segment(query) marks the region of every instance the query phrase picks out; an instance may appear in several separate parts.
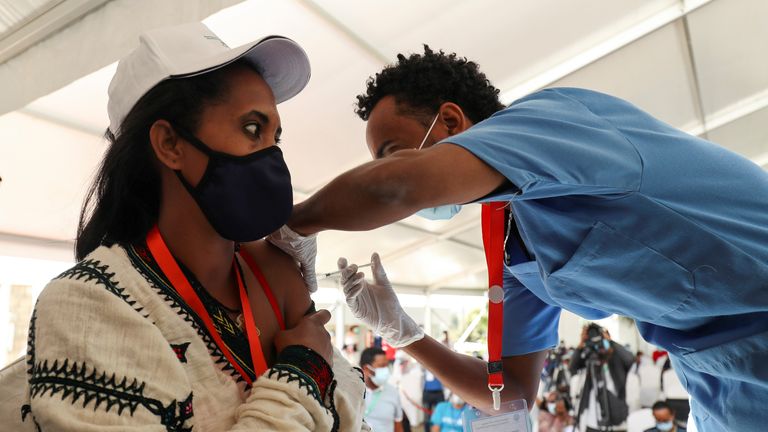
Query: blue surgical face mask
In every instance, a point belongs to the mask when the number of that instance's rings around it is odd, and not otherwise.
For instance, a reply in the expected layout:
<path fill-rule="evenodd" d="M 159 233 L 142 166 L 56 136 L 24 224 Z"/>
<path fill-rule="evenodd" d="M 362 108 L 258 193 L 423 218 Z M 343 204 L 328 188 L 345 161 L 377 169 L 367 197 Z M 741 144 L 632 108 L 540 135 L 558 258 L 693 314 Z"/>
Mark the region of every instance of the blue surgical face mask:
<path fill-rule="evenodd" d="M 463 405 L 465 402 L 461 397 L 455 394 L 452 394 L 449 398 L 449 400 L 452 405 L 459 406 Z"/>
<path fill-rule="evenodd" d="M 446 220 L 450 219 L 456 215 L 461 210 L 461 206 L 457 205 L 446 205 L 442 206 L 423 209 L 417 212 L 417 215 L 426 219 L 433 220 Z"/>
<path fill-rule="evenodd" d="M 548 402 L 547 405 L 547 409 L 551 415 L 556 415 L 557 411 L 556 410 L 557 405 L 556 403 Z"/>
<path fill-rule="evenodd" d="M 461 206 L 453 204 L 451 205 L 447 205 L 436 207 L 423 209 L 415 213 L 419 216 L 431 220 L 447 220 L 452 218 L 461 210 Z M 421 143 L 418 149 L 421 150 L 426 142 L 439 117 L 439 112 L 435 117 Z"/>
<path fill-rule="evenodd" d="M 672 421 L 668 421 L 670 422 L 656 423 L 656 428 L 660 431 L 669 431 L 673 429 L 674 425 Z"/>
<path fill-rule="evenodd" d="M 610 347 L 610 343 L 607 339 L 603 339 L 603 345 L 606 350 L 608 350 Z"/>
<path fill-rule="evenodd" d="M 370 378 L 373 383 L 378 386 L 381 386 L 387 383 L 390 375 L 390 371 L 388 367 L 381 367 L 379 368 L 370 368 L 375 373 Z"/>

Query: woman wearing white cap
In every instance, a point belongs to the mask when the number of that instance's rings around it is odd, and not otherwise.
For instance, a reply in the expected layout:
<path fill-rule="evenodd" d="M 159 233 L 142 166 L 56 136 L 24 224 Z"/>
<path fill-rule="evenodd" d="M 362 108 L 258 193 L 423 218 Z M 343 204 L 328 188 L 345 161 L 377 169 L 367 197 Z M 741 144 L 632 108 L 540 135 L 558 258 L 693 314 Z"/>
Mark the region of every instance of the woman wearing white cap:
<path fill-rule="evenodd" d="M 285 224 L 293 206 L 290 175 L 277 145 L 282 131 L 276 105 L 300 92 L 309 79 L 309 63 L 303 50 L 288 38 L 272 37 L 232 50 L 202 24 L 195 23 L 142 34 L 139 47 L 120 62 L 109 91 L 109 147 L 83 209 L 75 249 L 80 262 L 51 282 L 40 296 L 31 322 L 27 360 L 30 399 L 22 409 L 25 425 L 46 431 L 161 430 L 223 431 L 228 430 L 360 430 L 364 387 L 359 373 L 334 351 L 324 326 L 331 314 L 315 311 L 295 262 L 262 239 Z"/>

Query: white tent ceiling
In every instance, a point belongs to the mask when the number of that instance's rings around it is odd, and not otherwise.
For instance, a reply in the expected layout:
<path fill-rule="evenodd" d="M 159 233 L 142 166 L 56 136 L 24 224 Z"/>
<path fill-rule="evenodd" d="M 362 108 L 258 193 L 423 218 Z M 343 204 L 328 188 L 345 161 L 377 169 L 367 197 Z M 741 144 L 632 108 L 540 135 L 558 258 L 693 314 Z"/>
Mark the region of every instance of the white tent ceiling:
<path fill-rule="evenodd" d="M 764 25 L 768 4 L 763 0 L 580 0 L 522 0 L 434 1 L 250 0 L 222 10 L 205 20 L 231 47 L 268 34 L 283 34 L 299 42 L 308 52 L 313 68 L 312 80 L 304 93 L 280 106 L 284 130 L 284 151 L 293 175 L 297 198 L 302 198 L 338 174 L 369 159 L 364 143 L 364 123 L 353 114 L 354 96 L 364 89 L 364 81 L 401 52 L 420 51 L 422 42 L 476 60 L 508 101 L 545 86 L 579 86 L 605 91 L 627 99 L 676 127 L 707 137 L 764 165 L 768 162 L 768 27 Z M 47 246 L 58 254 L 70 247 L 83 194 L 105 146 L 99 135 L 106 128 L 106 89 L 115 65 L 109 65 L 0 118 L 0 255 L 42 250 Z M 369 233 L 321 233 L 318 271 L 332 271 L 339 255 L 363 263 L 374 249 L 381 252 L 391 277 L 404 290 L 480 289 L 486 284 L 477 206 L 468 206 L 450 222 L 431 222 L 413 218 Z M 114 11 L 107 17 L 94 16 L 91 22 L 101 22 L 102 29 L 141 28 L 143 22 L 121 22 Z M 13 81 L 2 80 L 2 94 L 23 97 Z M 86 58 L 79 45 L 67 46 L 74 58 Z M 121 41 L 112 56 L 119 57 L 126 49 Z M 44 42 L 56 43 L 55 35 Z"/>

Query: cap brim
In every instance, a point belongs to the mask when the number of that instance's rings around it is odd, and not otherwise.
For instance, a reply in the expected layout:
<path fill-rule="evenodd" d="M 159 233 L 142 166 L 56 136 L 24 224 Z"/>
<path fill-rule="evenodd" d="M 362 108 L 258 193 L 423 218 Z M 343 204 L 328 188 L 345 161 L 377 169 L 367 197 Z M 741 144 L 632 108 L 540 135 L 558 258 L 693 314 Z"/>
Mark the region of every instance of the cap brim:
<path fill-rule="evenodd" d="M 240 46 L 216 56 L 204 59 L 198 59 L 194 63 L 178 67 L 169 78 L 181 78 L 200 75 L 226 66 L 242 58 L 254 65 L 271 89 L 278 104 L 291 98 L 300 92 L 307 84 L 311 75 L 311 70 L 308 57 L 303 49 L 293 40 L 280 36 L 268 36 L 258 41 Z"/>

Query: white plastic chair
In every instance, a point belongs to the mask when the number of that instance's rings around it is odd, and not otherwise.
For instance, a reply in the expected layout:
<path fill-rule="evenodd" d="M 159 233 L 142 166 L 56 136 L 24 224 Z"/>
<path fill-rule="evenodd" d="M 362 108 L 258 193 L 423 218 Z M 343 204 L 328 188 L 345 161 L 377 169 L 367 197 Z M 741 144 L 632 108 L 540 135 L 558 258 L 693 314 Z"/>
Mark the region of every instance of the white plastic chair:
<path fill-rule="evenodd" d="M 643 432 L 648 429 L 653 427 L 657 424 L 650 408 L 645 408 L 630 413 L 627 419 L 627 432 Z"/>

